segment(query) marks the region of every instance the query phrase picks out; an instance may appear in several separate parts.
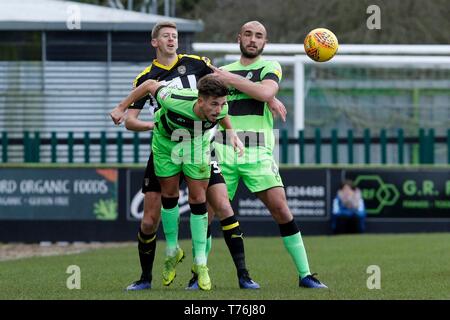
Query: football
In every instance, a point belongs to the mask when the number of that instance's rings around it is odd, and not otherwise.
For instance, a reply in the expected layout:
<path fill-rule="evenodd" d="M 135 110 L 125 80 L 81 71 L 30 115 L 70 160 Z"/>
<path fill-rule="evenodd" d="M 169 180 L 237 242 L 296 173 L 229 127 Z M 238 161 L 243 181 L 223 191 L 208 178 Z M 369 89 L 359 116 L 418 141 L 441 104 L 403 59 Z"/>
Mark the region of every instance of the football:
<path fill-rule="evenodd" d="M 330 60 L 336 53 L 338 49 L 339 44 L 337 38 L 332 31 L 325 28 L 316 28 L 308 33 L 304 41 L 304 48 L 307 55 L 313 60 L 319 62 L 324 62 Z"/>

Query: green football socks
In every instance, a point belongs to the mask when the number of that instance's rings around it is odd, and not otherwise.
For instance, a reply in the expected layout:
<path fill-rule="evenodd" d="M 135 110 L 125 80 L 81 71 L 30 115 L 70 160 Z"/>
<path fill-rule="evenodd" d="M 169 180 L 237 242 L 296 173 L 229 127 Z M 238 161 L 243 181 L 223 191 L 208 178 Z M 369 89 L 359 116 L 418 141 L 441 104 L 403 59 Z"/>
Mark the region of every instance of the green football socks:
<path fill-rule="evenodd" d="M 311 274 L 310 271 L 306 251 L 302 239 L 301 234 L 302 233 L 298 232 L 292 235 L 282 237 L 284 245 L 294 261 L 297 271 L 301 278 Z"/>
<path fill-rule="evenodd" d="M 162 220 L 166 242 L 166 256 L 175 256 L 178 246 L 178 236 L 179 214 L 179 207 L 177 204 L 175 207 L 170 209 L 166 209 L 162 208 Z"/>

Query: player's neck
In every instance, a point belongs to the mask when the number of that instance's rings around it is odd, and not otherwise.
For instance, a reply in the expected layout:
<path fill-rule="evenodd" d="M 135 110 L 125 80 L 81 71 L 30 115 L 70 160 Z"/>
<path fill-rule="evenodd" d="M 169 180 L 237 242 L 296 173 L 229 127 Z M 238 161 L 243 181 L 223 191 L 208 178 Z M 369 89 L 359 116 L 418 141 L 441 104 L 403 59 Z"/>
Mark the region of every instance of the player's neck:
<path fill-rule="evenodd" d="M 245 66 L 250 65 L 254 63 L 261 58 L 260 57 L 260 56 L 255 57 L 253 58 L 249 58 L 242 55 L 241 56 L 240 61 L 241 65 Z"/>
<path fill-rule="evenodd" d="M 176 54 L 165 55 L 163 54 L 157 54 L 156 61 L 160 64 L 161 64 L 165 66 L 169 66 L 173 65 L 178 58 L 178 55 Z"/>

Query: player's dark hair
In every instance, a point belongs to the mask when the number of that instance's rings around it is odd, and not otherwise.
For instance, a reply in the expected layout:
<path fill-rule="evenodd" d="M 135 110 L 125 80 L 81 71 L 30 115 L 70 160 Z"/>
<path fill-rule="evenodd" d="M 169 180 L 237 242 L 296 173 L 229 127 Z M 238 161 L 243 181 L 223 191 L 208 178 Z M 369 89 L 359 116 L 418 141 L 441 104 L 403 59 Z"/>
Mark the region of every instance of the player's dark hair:
<path fill-rule="evenodd" d="M 154 39 L 158 37 L 159 36 L 159 32 L 161 29 L 166 27 L 173 28 L 176 30 L 177 30 L 177 26 L 175 22 L 167 21 L 160 21 L 162 22 L 158 22 L 153 28 L 151 34 L 152 39 Z"/>
<path fill-rule="evenodd" d="M 228 91 L 227 87 L 216 75 L 212 74 L 208 74 L 200 79 L 197 85 L 198 95 L 206 98 L 209 97 L 222 97 L 227 95 Z"/>

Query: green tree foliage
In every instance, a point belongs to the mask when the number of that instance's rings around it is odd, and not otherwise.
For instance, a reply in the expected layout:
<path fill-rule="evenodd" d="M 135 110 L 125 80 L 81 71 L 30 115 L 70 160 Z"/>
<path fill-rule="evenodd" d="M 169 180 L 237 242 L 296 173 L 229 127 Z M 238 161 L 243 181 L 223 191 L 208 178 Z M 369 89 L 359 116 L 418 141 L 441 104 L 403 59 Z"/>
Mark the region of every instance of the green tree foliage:
<path fill-rule="evenodd" d="M 341 43 L 390 44 L 448 44 L 450 37 L 450 3 L 446 0 L 316 0 L 278 0 L 274 1 L 256 0 L 237 1 L 233 0 L 198 0 L 192 11 L 176 10 L 179 17 L 204 20 L 206 30 L 197 36 L 197 41 L 208 41 L 227 42 L 234 41 L 240 25 L 249 20 L 259 20 L 265 24 L 268 30 L 270 41 L 280 43 L 302 43 L 305 36 L 309 31 L 317 27 L 325 27 L 334 31 Z M 381 11 L 381 30 L 369 30 L 365 24 L 370 14 L 366 13 L 367 7 L 374 4 L 379 6 Z M 180 0 L 179 3 L 195 1 Z"/>
<path fill-rule="evenodd" d="M 239 26 L 250 20 L 258 20 L 264 23 L 268 29 L 270 41 L 276 43 L 302 43 L 305 36 L 309 31 L 317 27 L 325 27 L 330 29 L 338 36 L 340 43 L 389 44 L 448 44 L 450 37 L 450 1 L 446 0 L 314 0 L 247 0 L 243 1 L 233 0 L 176 0 L 176 16 L 182 18 L 201 20 L 205 23 L 205 30 L 196 36 L 196 40 L 207 42 L 231 42 L 235 41 Z M 366 22 L 370 15 L 366 12 L 368 5 L 378 5 L 381 10 L 381 30 L 368 30 Z M 113 2 L 121 2 L 124 8 L 127 8 L 128 0 L 79 0 L 79 2 L 89 3 L 106 6 Z M 133 0 L 133 10 L 140 11 L 149 0 Z M 158 13 L 163 14 L 164 0 L 158 0 Z"/>

